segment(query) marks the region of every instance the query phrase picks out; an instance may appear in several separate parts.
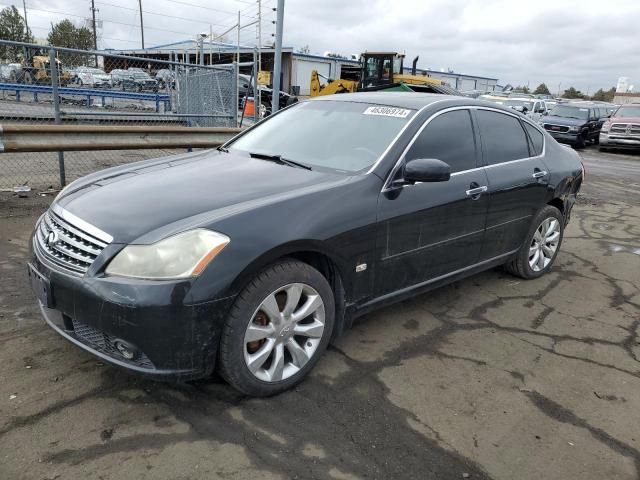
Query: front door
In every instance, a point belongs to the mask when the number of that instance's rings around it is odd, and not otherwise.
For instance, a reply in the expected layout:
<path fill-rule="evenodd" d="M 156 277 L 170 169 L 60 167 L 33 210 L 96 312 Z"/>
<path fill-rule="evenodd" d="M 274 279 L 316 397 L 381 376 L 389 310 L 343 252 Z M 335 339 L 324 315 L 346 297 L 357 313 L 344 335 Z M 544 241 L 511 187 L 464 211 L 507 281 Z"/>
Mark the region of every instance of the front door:
<path fill-rule="evenodd" d="M 420 183 L 395 187 L 387 185 L 380 195 L 378 213 L 377 263 L 375 277 L 375 292 L 377 296 L 429 281 L 475 263 L 480 253 L 488 204 L 488 198 L 484 191 L 487 187 L 487 179 L 484 169 L 479 166 L 479 152 L 469 109 L 457 109 L 435 115 L 417 136 L 401 163 L 418 158 L 436 158 L 450 165 L 452 174 L 450 180 L 443 182 Z M 402 177 L 402 167 L 393 174 L 395 179 Z"/>

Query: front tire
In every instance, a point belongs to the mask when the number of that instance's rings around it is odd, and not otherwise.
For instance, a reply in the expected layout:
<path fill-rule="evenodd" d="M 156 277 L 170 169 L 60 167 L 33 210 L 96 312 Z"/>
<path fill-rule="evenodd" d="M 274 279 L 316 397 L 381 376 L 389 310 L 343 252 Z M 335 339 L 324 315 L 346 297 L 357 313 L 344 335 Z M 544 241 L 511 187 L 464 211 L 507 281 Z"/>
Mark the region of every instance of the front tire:
<path fill-rule="evenodd" d="M 219 352 L 219 373 L 234 388 L 248 395 L 264 397 L 280 393 L 299 383 L 315 365 L 329 343 L 335 320 L 335 308 L 333 295 L 330 285 L 321 273 L 306 263 L 290 259 L 278 262 L 259 273 L 238 296 L 223 327 Z"/>
<path fill-rule="evenodd" d="M 563 238 L 564 228 L 564 219 L 561 212 L 555 206 L 547 205 L 535 216 L 525 241 L 514 259 L 505 264 L 505 269 L 510 273 L 525 279 L 532 279 L 540 277 L 549 271 L 552 267 L 558 253 Z"/>

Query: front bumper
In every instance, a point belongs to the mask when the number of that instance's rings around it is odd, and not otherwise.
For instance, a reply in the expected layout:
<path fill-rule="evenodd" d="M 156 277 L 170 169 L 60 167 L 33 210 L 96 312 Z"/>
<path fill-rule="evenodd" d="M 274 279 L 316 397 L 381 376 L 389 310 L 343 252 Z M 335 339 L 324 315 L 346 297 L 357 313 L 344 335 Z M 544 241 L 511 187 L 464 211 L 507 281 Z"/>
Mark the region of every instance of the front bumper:
<path fill-rule="evenodd" d="M 184 301 L 191 287 L 192 280 L 170 282 L 150 281 L 105 277 L 75 276 L 50 269 L 34 254 L 30 265 L 48 286 L 48 296 L 38 295 L 40 308 L 48 325 L 65 338 L 81 348 L 114 365 L 155 378 L 189 380 L 208 376 L 213 371 L 220 333 L 225 316 L 233 301 L 233 296 L 197 304 L 189 304 Z M 123 354 L 119 346 L 125 346 L 133 356 Z"/>
<path fill-rule="evenodd" d="M 602 147 L 620 148 L 631 149 L 640 149 L 640 138 L 634 137 L 628 137 L 616 135 L 612 135 L 605 133 L 601 132 L 599 138 L 599 142 Z"/>
<path fill-rule="evenodd" d="M 556 141 L 563 143 L 574 145 L 579 143 L 579 133 L 574 133 L 570 132 L 564 133 L 547 130 L 548 133 L 551 134 Z"/>

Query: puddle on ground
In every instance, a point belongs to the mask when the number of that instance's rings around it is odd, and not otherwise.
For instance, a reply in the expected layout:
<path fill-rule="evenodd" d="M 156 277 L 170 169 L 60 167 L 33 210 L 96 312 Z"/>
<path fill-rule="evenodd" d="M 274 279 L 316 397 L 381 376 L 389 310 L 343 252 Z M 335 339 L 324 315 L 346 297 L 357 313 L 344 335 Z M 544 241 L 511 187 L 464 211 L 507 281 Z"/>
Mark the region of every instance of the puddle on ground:
<path fill-rule="evenodd" d="M 630 253 L 638 255 L 640 255 L 640 247 L 629 247 L 621 245 L 613 244 L 608 244 L 608 248 L 610 252 L 615 253 L 619 253 L 621 252 L 626 253 Z"/>

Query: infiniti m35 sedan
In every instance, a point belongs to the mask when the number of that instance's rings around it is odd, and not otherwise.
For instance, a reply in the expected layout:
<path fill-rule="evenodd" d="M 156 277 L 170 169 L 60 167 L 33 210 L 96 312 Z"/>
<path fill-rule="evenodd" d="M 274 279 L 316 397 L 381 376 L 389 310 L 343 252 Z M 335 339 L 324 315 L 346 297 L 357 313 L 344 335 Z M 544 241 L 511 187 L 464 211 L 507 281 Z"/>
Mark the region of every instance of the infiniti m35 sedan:
<path fill-rule="evenodd" d="M 300 382 L 314 366 L 330 341 L 348 328 L 356 316 L 498 265 L 525 279 L 539 278 L 551 269 L 585 173 L 576 153 L 558 144 L 544 130 L 513 110 L 473 99 L 420 93 L 372 92 L 321 97 L 290 106 L 235 137 L 220 148 L 114 167 L 79 179 L 63 190 L 35 226 L 28 272 L 46 322 L 63 337 L 107 362 L 157 378 L 192 379 L 209 375 L 216 369 L 234 388 L 254 396 L 274 395 Z"/>

